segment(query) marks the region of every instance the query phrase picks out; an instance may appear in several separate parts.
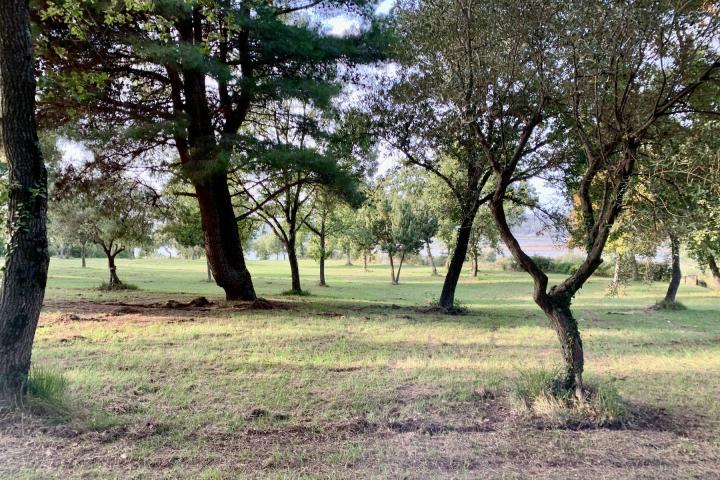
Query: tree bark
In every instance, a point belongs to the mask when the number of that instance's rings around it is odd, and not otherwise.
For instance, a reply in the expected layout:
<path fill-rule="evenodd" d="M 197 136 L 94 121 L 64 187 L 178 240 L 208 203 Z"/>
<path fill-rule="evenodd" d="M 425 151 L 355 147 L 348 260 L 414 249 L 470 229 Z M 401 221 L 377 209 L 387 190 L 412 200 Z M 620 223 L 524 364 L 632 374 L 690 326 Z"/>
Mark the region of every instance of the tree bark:
<path fill-rule="evenodd" d="M 83 243 L 81 246 L 81 266 L 82 268 L 86 268 L 86 244 Z"/>
<path fill-rule="evenodd" d="M 363 253 L 363 261 L 364 271 L 367 272 L 368 270 L 368 255 L 367 250 L 364 250 Z"/>
<path fill-rule="evenodd" d="M 206 256 L 207 275 L 207 282 L 210 283 L 213 281 L 212 272 L 210 264 L 208 259 Z"/>
<path fill-rule="evenodd" d="M 672 261 L 671 259 L 672 268 L 671 266 L 672 272 L 671 279 L 663 302 L 669 303 L 673 303 L 676 301 L 676 297 L 680 284 L 682 275 L 680 265 L 680 243 L 678 237 L 671 233 L 670 238 Z"/>
<path fill-rule="evenodd" d="M 425 242 L 426 248 L 426 253 L 430 264 L 432 269 L 432 274 L 433 276 L 437 276 L 438 274 L 437 270 L 431 250 L 430 244 L 429 240 Z"/>
<path fill-rule="evenodd" d="M 46 225 L 47 199 L 47 176 L 38 141 L 35 116 L 35 100 L 36 86 L 34 74 L 28 4 L 27 0 L 3 0 L 0 4 L 0 147 L 8 167 L 8 246 L 0 295 L 0 407 L 13 406 L 24 392 L 30 368 L 32 346 L 45 290 L 49 258 Z"/>
<path fill-rule="evenodd" d="M 287 253 L 291 271 L 291 290 L 296 293 L 302 292 L 300 279 L 299 266 L 296 252 L 295 239 L 291 238 L 287 245 Z"/>
<path fill-rule="evenodd" d="M 325 247 L 325 235 L 324 230 L 319 237 L 320 250 L 319 269 L 320 269 L 319 276 L 319 286 L 326 286 L 325 273 L 325 258 L 326 254 Z"/>
<path fill-rule="evenodd" d="M 115 259 L 117 255 L 121 250 L 115 251 L 117 252 L 112 252 L 111 249 L 104 249 L 107 258 L 109 271 L 109 288 L 115 288 L 121 286 L 122 284 L 117 274 L 117 268 L 115 263 Z"/>
<path fill-rule="evenodd" d="M 246 266 L 243 254 L 242 247 L 227 182 L 227 176 L 224 171 L 206 175 L 193 181 L 200 207 L 201 219 L 204 235 L 206 256 L 217 285 L 224 289 L 227 300 L 255 300 L 256 296 L 250 273 Z"/>
<path fill-rule="evenodd" d="M 449 263 L 439 301 L 439 306 L 447 311 L 451 311 L 454 306 L 454 297 L 457 285 L 467 253 L 468 246 L 474 215 L 469 219 L 464 220 L 459 229 L 455 247 L 453 251 L 450 263 Z"/>
<path fill-rule="evenodd" d="M 710 270 L 714 280 L 716 287 L 720 288 L 720 269 L 717 264 L 714 256 L 710 255 L 708 259 L 708 266 Z"/>
<path fill-rule="evenodd" d="M 400 258 L 400 262 L 398 266 L 397 273 L 395 276 L 394 283 L 396 285 L 398 285 L 401 271 L 402 268 L 405 255 L 405 251 L 403 251 Z"/>
<path fill-rule="evenodd" d="M 351 250 L 349 246 L 346 251 L 346 266 L 352 266 Z"/>
<path fill-rule="evenodd" d="M 478 252 L 476 248 L 473 248 L 471 254 L 472 252 L 472 276 L 476 278 L 478 275 L 479 265 Z"/>
<path fill-rule="evenodd" d="M 550 294 L 541 294 L 536 297 L 536 302 L 550 320 L 561 345 L 564 367 L 562 382 L 562 387 L 566 390 L 575 389 L 577 398 L 582 398 L 584 362 L 584 352 L 577 322 L 571 311 L 571 297 L 564 295 L 556 295 Z"/>
<path fill-rule="evenodd" d="M 391 270 L 391 282 L 392 286 L 397 284 L 395 275 L 394 262 L 392 253 L 388 252 L 389 259 Z"/>

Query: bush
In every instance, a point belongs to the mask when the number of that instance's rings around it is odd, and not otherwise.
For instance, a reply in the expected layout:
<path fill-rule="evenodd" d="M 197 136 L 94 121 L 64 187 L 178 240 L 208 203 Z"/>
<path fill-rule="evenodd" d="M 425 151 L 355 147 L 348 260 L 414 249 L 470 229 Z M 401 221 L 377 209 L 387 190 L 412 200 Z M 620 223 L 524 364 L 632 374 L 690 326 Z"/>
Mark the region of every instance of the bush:
<path fill-rule="evenodd" d="M 543 272 L 567 275 L 571 275 L 575 273 L 584 260 L 581 257 L 573 256 L 563 256 L 554 258 L 542 256 L 531 256 L 532 259 Z M 595 271 L 594 276 L 603 277 L 611 277 L 613 266 L 610 262 L 603 262 Z M 503 270 L 520 271 L 524 271 L 513 257 L 503 265 Z"/>
<path fill-rule="evenodd" d="M 37 367 L 33 367 L 28 378 L 26 396 L 27 405 L 34 413 L 64 417 L 68 414 L 69 408 L 68 408 L 65 394 L 67 382 L 64 376 L 60 373 L 53 370 Z"/>
<path fill-rule="evenodd" d="M 586 387 L 585 400 L 581 401 L 576 398 L 573 392 L 562 389 L 557 372 L 545 370 L 523 371 L 511 387 L 510 394 L 511 404 L 516 413 L 534 415 L 555 426 L 593 425 L 600 426 L 611 426 L 624 425 L 629 421 L 632 411 L 613 386 L 609 385 L 590 386 Z"/>
<path fill-rule="evenodd" d="M 101 291 L 112 291 L 133 290 L 137 290 L 140 288 L 133 284 L 126 283 L 122 283 L 112 286 L 104 281 L 96 288 Z"/>

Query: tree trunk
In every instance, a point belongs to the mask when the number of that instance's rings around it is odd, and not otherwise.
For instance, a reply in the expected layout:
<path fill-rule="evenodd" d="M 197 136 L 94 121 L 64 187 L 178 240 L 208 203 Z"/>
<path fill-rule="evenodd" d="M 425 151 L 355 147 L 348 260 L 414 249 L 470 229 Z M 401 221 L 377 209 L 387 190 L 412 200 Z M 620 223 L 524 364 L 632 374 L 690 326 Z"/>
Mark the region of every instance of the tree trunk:
<path fill-rule="evenodd" d="M 478 252 L 476 248 L 472 248 L 472 274 L 475 279 L 478 275 L 479 265 Z"/>
<path fill-rule="evenodd" d="M 394 284 L 397 285 L 399 284 L 399 280 L 401 271 L 402 268 L 405 255 L 405 251 L 403 251 L 401 255 L 400 262 L 398 266 L 397 273 L 395 276 Z"/>
<path fill-rule="evenodd" d="M 109 274 L 109 286 L 111 289 L 123 285 L 119 278 L 117 274 L 117 268 L 115 262 L 115 258 L 118 252 L 112 253 L 107 250 L 105 251 L 107 258 L 108 262 Z"/>
<path fill-rule="evenodd" d="M 639 281 L 640 277 L 640 274 L 637 261 L 634 253 L 630 253 L 632 254 L 628 254 L 628 257 L 632 274 L 632 281 L 634 282 Z"/>
<path fill-rule="evenodd" d="M 720 288 L 720 269 L 717 264 L 715 258 L 711 255 L 708 259 L 708 266 L 710 270 L 714 280 L 716 287 Z"/>
<path fill-rule="evenodd" d="M 364 271 L 367 272 L 368 270 L 368 255 L 367 250 L 363 250 L 363 255 Z"/>
<path fill-rule="evenodd" d="M 676 295 L 680 285 L 681 280 L 680 255 L 680 243 L 678 238 L 674 235 L 670 235 L 672 261 L 672 273 L 671 278 L 664 300 L 667 303 L 674 303 L 676 300 Z"/>
<path fill-rule="evenodd" d="M 207 282 L 210 283 L 213 281 L 212 272 L 210 264 L 208 259 L 206 256 L 207 275 Z"/>
<path fill-rule="evenodd" d="M 0 147 L 8 168 L 8 246 L 0 295 L 0 408 L 14 405 L 23 393 L 29 373 L 33 341 L 44 296 L 49 258 L 46 226 L 47 196 L 47 174 L 42 157 L 37 136 L 35 114 L 35 99 L 36 87 L 34 73 L 28 4 L 27 0 L 3 0 L 0 4 Z"/>
<path fill-rule="evenodd" d="M 465 220 L 459 228 L 455 247 L 448 267 L 439 301 L 439 306 L 445 310 L 449 311 L 453 309 L 455 292 L 457 285 L 467 253 L 473 219 L 475 217 L 471 217 L 469 221 Z"/>
<path fill-rule="evenodd" d="M 609 287 L 608 294 L 612 296 L 615 296 L 619 294 L 621 270 L 622 262 L 622 258 L 621 254 L 617 253 L 615 255 L 615 260 L 613 277 L 611 283 Z"/>
<path fill-rule="evenodd" d="M 202 178 L 193 180 L 199 204 L 204 235 L 206 256 L 217 285 L 224 289 L 227 300 L 254 300 L 256 296 L 250 273 L 247 269 L 244 258 L 239 234 L 227 183 L 227 177 L 225 171 L 206 175 Z"/>
<path fill-rule="evenodd" d="M 575 390 L 576 398 L 584 398 L 583 387 L 584 354 L 582 342 L 579 331 L 577 322 L 571 311 L 571 297 L 547 295 L 540 295 L 535 300 L 551 322 L 561 345 L 564 366 L 563 368 L 562 387 L 566 390 Z"/>
<path fill-rule="evenodd" d="M 392 286 L 397 284 L 395 274 L 394 264 L 393 255 L 390 253 L 388 253 L 390 265 L 391 267 L 391 282 Z"/>
<path fill-rule="evenodd" d="M 82 244 L 81 247 L 81 266 L 82 268 L 86 268 L 86 244 Z"/>
<path fill-rule="evenodd" d="M 645 279 L 646 283 L 652 283 L 653 279 L 652 264 L 652 260 L 650 256 L 645 257 Z"/>
<path fill-rule="evenodd" d="M 295 239 L 291 238 L 287 245 L 287 252 L 288 260 L 290 265 L 291 273 L 291 289 L 294 293 L 298 293 L 302 292 L 300 280 L 299 266 L 296 252 Z"/>
<path fill-rule="evenodd" d="M 319 286 L 326 286 L 325 273 L 325 258 L 326 254 L 325 247 L 325 235 L 322 231 L 320 237 L 319 235 L 320 253 L 319 266 L 320 270 L 319 275 Z"/>
<path fill-rule="evenodd" d="M 352 262 L 351 253 L 351 249 L 348 247 L 346 251 L 346 266 L 350 266 L 353 265 Z"/>
<path fill-rule="evenodd" d="M 436 266 L 433 258 L 429 241 L 425 241 L 426 249 L 426 253 L 430 264 L 432 269 L 432 274 L 433 276 L 437 276 L 438 274 Z"/>

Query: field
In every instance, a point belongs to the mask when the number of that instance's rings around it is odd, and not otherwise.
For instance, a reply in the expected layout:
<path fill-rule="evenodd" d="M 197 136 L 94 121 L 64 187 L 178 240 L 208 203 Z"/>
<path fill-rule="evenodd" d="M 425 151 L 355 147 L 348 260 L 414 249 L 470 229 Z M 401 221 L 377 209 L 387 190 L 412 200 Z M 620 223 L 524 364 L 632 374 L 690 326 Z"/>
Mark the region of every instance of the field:
<path fill-rule="evenodd" d="M 684 311 L 648 310 L 663 294 L 665 285 L 635 283 L 618 299 L 603 296 L 608 279 L 592 279 L 574 301 L 586 348 L 586 374 L 590 383 L 614 386 L 634 410 L 632 420 L 618 427 L 557 426 L 514 411 L 507 392 L 527 370 L 555 368 L 559 355 L 556 337 L 530 299 L 531 285 L 526 274 L 484 269 L 477 280 L 465 275 L 457 295 L 469 312 L 460 316 L 445 316 L 423 310 L 439 293 L 442 277 L 432 277 L 427 267 L 404 266 L 399 286 L 390 286 L 388 266 L 373 265 L 369 271 L 331 261 L 327 273 L 329 288 L 316 287 L 317 266 L 311 261 L 301 263 L 303 279 L 312 296 L 283 297 L 290 284 L 286 262 L 266 261 L 250 263 L 258 294 L 272 301 L 272 310 L 225 303 L 219 288 L 205 281 L 205 261 L 166 260 L 121 260 L 117 269 L 122 279 L 140 289 L 116 294 L 93 289 L 107 276 L 101 259 L 91 259 L 86 270 L 75 260 L 52 260 L 46 300 L 33 358 L 36 370 L 60 372 L 66 378 L 65 410 L 34 414 L 29 410 L 0 419 L 0 478 L 581 478 L 720 478 L 720 296 L 717 291 L 683 285 L 677 298 L 689 308 Z M 202 294 L 215 303 L 208 307 L 179 307 L 165 304 L 170 300 L 185 302 Z"/>

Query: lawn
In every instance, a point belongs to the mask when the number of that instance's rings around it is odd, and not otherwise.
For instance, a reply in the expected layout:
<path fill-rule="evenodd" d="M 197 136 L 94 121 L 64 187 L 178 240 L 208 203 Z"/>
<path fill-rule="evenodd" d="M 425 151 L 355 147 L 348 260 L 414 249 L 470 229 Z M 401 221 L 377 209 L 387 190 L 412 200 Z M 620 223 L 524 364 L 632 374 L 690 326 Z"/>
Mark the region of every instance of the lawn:
<path fill-rule="evenodd" d="M 433 277 L 426 266 L 404 266 L 399 286 L 390 286 L 388 266 L 372 265 L 370 271 L 332 261 L 327 268 L 328 289 L 316 286 L 317 265 L 303 260 L 300 271 L 311 296 L 291 297 L 280 294 L 289 288 L 289 271 L 284 261 L 249 262 L 258 294 L 274 302 L 275 308 L 265 310 L 224 303 L 221 290 L 206 281 L 204 260 L 119 260 L 118 274 L 139 289 L 115 294 L 93 289 L 107 276 L 103 261 L 93 258 L 83 270 L 77 260 L 52 259 L 45 305 L 33 355 L 36 368 L 61 372 L 67 380 L 66 413 L 13 414 L 0 423 L 0 477 L 5 478 L 617 478 L 720 478 L 720 294 L 709 289 L 682 284 L 678 299 L 688 307 L 686 311 L 656 311 L 647 309 L 663 296 L 665 284 L 629 284 L 620 298 L 604 297 L 608 279 L 592 279 L 574 301 L 586 349 L 586 376 L 590 383 L 614 386 L 636 413 L 633 420 L 618 428 L 574 428 L 547 425 L 511 409 L 507 393 L 524 371 L 555 368 L 559 359 L 558 341 L 530 297 L 532 286 L 527 275 L 486 268 L 477 279 L 464 275 L 457 296 L 468 311 L 464 316 L 446 316 L 422 311 L 439 293 L 443 277 Z M 186 301 L 203 294 L 215 304 L 201 308 L 164 308 L 168 300 Z"/>

